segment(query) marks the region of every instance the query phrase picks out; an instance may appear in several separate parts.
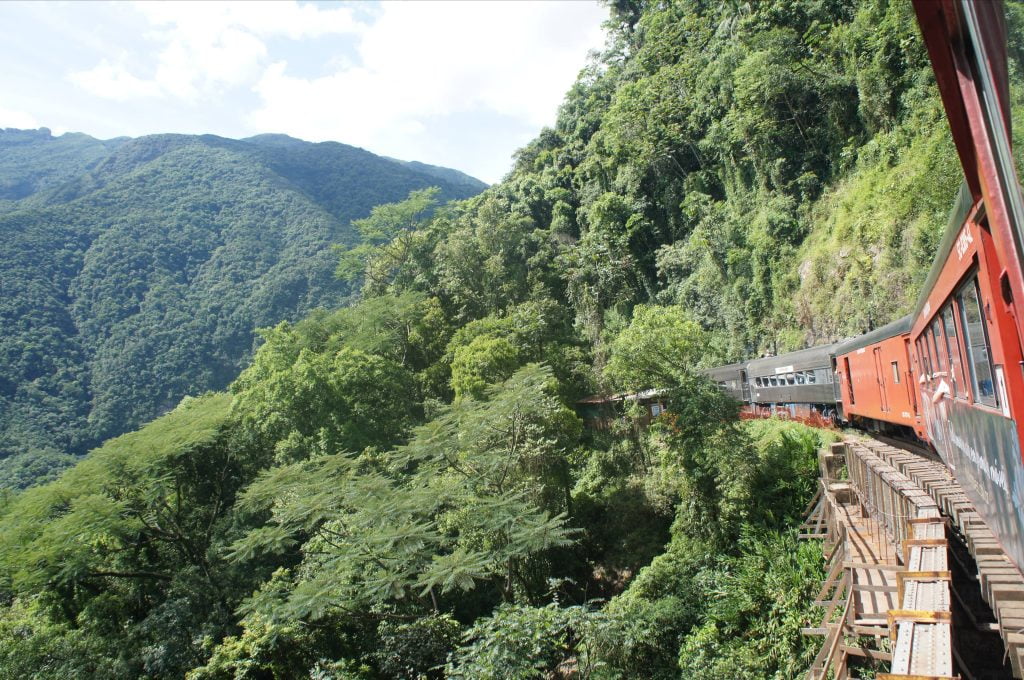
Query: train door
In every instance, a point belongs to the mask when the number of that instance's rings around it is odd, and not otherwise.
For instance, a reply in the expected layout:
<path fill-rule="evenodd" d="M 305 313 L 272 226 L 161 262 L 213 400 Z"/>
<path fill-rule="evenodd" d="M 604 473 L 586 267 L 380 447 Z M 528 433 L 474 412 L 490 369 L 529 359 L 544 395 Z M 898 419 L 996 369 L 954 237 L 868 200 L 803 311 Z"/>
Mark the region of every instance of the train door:
<path fill-rule="evenodd" d="M 885 368 L 881 356 L 881 347 L 874 347 L 873 351 L 876 374 L 876 379 L 879 391 L 879 401 L 881 412 L 888 412 L 889 410 L 885 381 Z"/>
<path fill-rule="evenodd" d="M 849 358 L 847 357 L 843 357 L 846 387 L 849 394 L 849 402 L 851 406 L 855 404 L 854 387 L 851 372 Z"/>
<path fill-rule="evenodd" d="M 745 369 L 740 369 L 740 376 L 742 395 L 742 401 L 749 404 L 751 400 L 750 398 L 751 394 L 750 385 L 747 377 L 747 373 Z"/>

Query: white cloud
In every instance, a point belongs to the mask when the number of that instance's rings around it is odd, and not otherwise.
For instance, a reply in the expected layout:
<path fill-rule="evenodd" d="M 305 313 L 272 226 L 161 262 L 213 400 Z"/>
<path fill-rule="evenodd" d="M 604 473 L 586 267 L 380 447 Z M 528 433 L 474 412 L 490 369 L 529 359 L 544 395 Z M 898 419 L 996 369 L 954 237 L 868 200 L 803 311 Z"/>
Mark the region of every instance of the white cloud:
<path fill-rule="evenodd" d="M 25 112 L 0 107 L 0 129 L 7 128 L 34 129 L 42 127 L 35 117 Z"/>
<path fill-rule="evenodd" d="M 475 3 L 445 2 L 383 3 L 381 15 L 363 35 L 359 47 L 360 63 L 319 78 L 307 79 L 288 75 L 286 62 L 273 63 L 254 87 L 263 103 L 248 119 L 256 129 L 285 130 L 312 140 L 338 139 L 389 154 L 398 154 L 430 117 L 472 112 L 490 112 L 519 119 L 536 128 L 553 123 L 557 107 L 582 65 L 587 49 L 601 46 L 604 9 L 592 3 L 492 2 Z"/>
<path fill-rule="evenodd" d="M 267 50 L 265 39 L 282 36 L 295 40 L 323 35 L 353 33 L 359 29 L 349 8 L 322 9 L 316 6 L 279 2 L 139 2 L 132 5 L 152 29 L 143 36 L 157 46 L 155 63 L 146 64 L 141 58 L 135 66 L 149 72 L 146 76 L 129 70 L 126 59 L 112 65 L 106 58 L 93 68 L 70 74 L 70 80 L 92 94 L 109 99 L 122 100 L 159 96 L 195 101 L 204 94 L 216 94 L 221 88 L 252 84 L 266 66 Z"/>
<path fill-rule="evenodd" d="M 102 59 L 100 63 L 90 70 L 73 73 L 68 77 L 75 84 L 91 93 L 101 97 L 118 101 L 148 97 L 161 96 L 162 88 L 155 82 L 141 79 L 131 74 L 127 69 L 124 63 L 113 64 L 106 59 Z"/>
<path fill-rule="evenodd" d="M 596 2 L 490 0 L 478 2 L 384 2 L 377 5 L 300 4 L 296 2 L 151 2 L 93 5 L 81 15 L 103 26 L 105 45 L 100 52 L 90 42 L 86 65 L 64 79 L 74 85 L 74 97 L 87 105 L 89 116 L 76 114 L 76 120 L 103 121 L 111 134 L 198 131 L 237 136 L 277 131 L 313 141 L 333 140 L 362 146 L 376 153 L 458 167 L 493 182 L 507 168 L 511 152 L 555 119 L 557 107 L 585 61 L 587 51 L 603 44 L 601 24 L 608 11 Z"/>

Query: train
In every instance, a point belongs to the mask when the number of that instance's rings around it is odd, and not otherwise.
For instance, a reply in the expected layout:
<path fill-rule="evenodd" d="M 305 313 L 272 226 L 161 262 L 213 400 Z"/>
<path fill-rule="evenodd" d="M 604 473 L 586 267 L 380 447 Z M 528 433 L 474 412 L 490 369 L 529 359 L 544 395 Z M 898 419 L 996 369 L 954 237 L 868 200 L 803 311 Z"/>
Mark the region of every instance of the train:
<path fill-rule="evenodd" d="M 1024 199 L 1011 151 L 1006 22 L 1002 3 L 985 0 L 913 0 L 914 7 L 964 175 L 934 261 L 912 313 L 871 332 L 835 343 L 708 369 L 705 374 L 754 414 L 783 413 L 792 417 L 812 417 L 914 440 L 931 448 L 950 469 L 1018 569 L 1024 568 L 1024 466 L 1021 443 L 1024 438 Z"/>

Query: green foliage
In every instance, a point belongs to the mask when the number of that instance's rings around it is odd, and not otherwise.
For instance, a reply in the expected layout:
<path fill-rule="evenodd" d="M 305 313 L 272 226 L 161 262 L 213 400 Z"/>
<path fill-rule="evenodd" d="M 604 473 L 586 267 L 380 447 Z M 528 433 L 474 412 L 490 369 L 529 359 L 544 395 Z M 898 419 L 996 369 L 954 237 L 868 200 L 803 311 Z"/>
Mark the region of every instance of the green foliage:
<path fill-rule="evenodd" d="M 466 345 L 458 348 L 455 352 L 452 367 L 452 386 L 457 400 L 466 397 L 481 398 L 488 385 L 502 380 L 510 376 L 520 362 L 518 350 L 505 338 L 482 335 L 475 338 Z"/>
<path fill-rule="evenodd" d="M 387 677 L 416 679 L 441 678 L 444 664 L 449 655 L 458 645 L 461 635 L 461 625 L 449 615 L 430 615 L 401 624 L 386 620 L 378 626 L 378 634 L 381 640 L 381 646 L 378 654 L 380 672 Z"/>
<path fill-rule="evenodd" d="M 816 470 L 815 447 L 823 445 L 822 435 L 798 424 L 771 421 L 747 423 L 735 435 L 730 445 L 743 447 L 739 456 L 719 448 L 708 452 L 700 468 L 677 467 L 683 489 L 668 549 L 645 567 L 622 595 L 612 600 L 607 611 L 623 623 L 604 659 L 628 676 L 642 675 L 653 678 L 734 676 L 739 677 L 791 677 L 808 665 L 809 642 L 801 634 L 821 574 L 820 546 L 799 545 L 794 536 L 804 504 L 811 498 Z"/>
<path fill-rule="evenodd" d="M 110 641 L 95 633 L 95 624 L 75 627 L 53 621 L 37 598 L 29 600 L 17 600 L 0 612 L 0 680 L 23 680 L 27 678 L 67 678 L 75 680 L 118 677 L 127 673 L 118 658 L 118 650 Z"/>
<path fill-rule="evenodd" d="M 80 455 L 106 439 L 137 427 L 172 408 L 184 395 L 225 388 L 251 359 L 256 328 L 300 318 L 318 306 L 337 307 L 349 297 L 349 285 L 335 279 L 331 244 L 355 240 L 349 222 L 368 215 L 373 206 L 402 198 L 411 191 L 438 184 L 442 190 L 424 190 L 439 201 L 472 196 L 484 186 L 403 164 L 339 144 L 311 144 L 284 137 L 261 137 L 238 141 L 209 136 L 162 135 L 102 142 L 78 134 L 51 138 L 48 132 L 0 132 L 0 196 L 20 199 L 0 209 L 0 274 L 4 282 L 0 314 L 0 460 L 0 477 L 25 485 L 27 465 L 9 457 L 35 449 Z"/>
<path fill-rule="evenodd" d="M 299 624 L 272 622 L 258 615 L 245 618 L 241 635 L 225 637 L 215 648 L 205 664 L 188 672 L 186 680 L 238 680 L 254 678 L 272 678 L 279 680 L 318 677 L 336 680 L 367 680 L 371 677 L 369 667 L 347 659 L 330 660 L 319 657 L 318 652 L 337 649 L 334 631 L 303 626 Z"/>
<path fill-rule="evenodd" d="M 311 145 L 275 135 L 240 141 L 171 135 L 107 142 L 37 133 L 0 134 L 14 161 L 0 161 L 0 268 L 6 292 L 0 301 L 0 455 L 12 485 L 66 462 L 63 456 L 175 405 L 183 393 L 226 385 L 248 361 L 255 326 L 269 326 L 252 362 L 227 393 L 188 401 L 139 432 L 113 440 L 50 484 L 0 498 L 0 672 L 3 676 L 257 678 L 795 677 L 806 667 L 811 643 L 799 635 L 821 567 L 817 550 L 792 536 L 813 487 L 822 433 L 782 422 L 737 423 L 737 405 L 698 372 L 708 365 L 866 329 L 906 311 L 932 254 L 959 173 L 909 4 L 881 0 L 790 0 L 773 3 L 622 2 L 610 3 L 609 40 L 567 94 L 555 124 L 518 152 L 507 179 L 470 200 L 437 206 L 482 188 L 454 171 L 389 161 L 338 144 Z M 628 417 L 607 431 L 585 432 L 566 404 L 604 388 L 631 392 L 654 387 L 669 409 L 645 430 Z M 1012 101 L 1022 102 L 1020 44 L 1011 44 Z M 30 159 L 27 183 L 8 182 L 13 165 Z M 343 283 L 330 278 L 340 243 Z M 1012 3 L 1009 24 L 1019 29 L 1024 13 Z"/>
<path fill-rule="evenodd" d="M 720 360 L 714 349 L 714 337 L 698 325 L 686 310 L 679 306 L 665 307 L 640 305 L 635 308 L 630 325 L 617 335 L 609 346 L 611 356 L 604 373 L 611 383 L 619 388 L 666 387 L 678 384 L 682 378 L 694 376 L 700 368 L 716 365 Z"/>
<path fill-rule="evenodd" d="M 373 208 L 369 217 L 353 221 L 352 225 L 359 234 L 360 243 L 351 249 L 339 247 L 340 257 L 336 273 L 340 278 L 352 281 L 362 276 L 364 288 L 369 292 L 383 292 L 410 256 L 414 232 L 423 226 L 427 218 L 436 206 L 440 187 L 431 187 L 411 192 L 404 201 L 379 205 Z"/>
<path fill-rule="evenodd" d="M 543 607 L 503 604 L 489 617 L 479 620 L 464 636 L 465 643 L 453 655 L 446 669 L 446 677 L 455 679 L 492 680 L 526 680 L 570 675 L 582 679 L 593 678 L 600 665 L 597 655 L 601 631 L 606 628 L 605 617 L 584 607 L 560 607 L 556 602 Z"/>
<path fill-rule="evenodd" d="M 193 635 L 207 628 L 222 633 L 230 614 L 234 575 L 225 570 L 215 547 L 237 492 L 267 459 L 254 448 L 239 452 L 229 419 L 229 396 L 224 394 L 186 400 L 172 412 L 139 431 L 111 440 L 54 482 L 25 491 L 8 504 L 0 518 L 0 587 L 26 604 L 31 600 L 38 620 L 25 644 L 50 648 L 66 644 L 94 647 L 97 653 L 66 661 L 76 668 L 103 668 L 115 678 L 143 674 L 174 675 L 195 664 L 201 656 Z M 3 616 L 19 616 L 17 606 Z"/>
<path fill-rule="evenodd" d="M 766 678 L 783 679 L 797 677 L 806 671 L 817 652 L 818 642 L 800 632 L 814 614 L 813 600 L 822 574 L 820 546 L 807 542 L 799 542 L 791 533 L 783 536 L 772 534 L 756 537 L 746 537 L 740 547 L 740 555 L 724 561 L 708 586 L 710 590 L 703 622 L 692 630 L 682 642 L 679 652 L 680 676 L 697 680 L 727 677 L 752 680 Z"/>
<path fill-rule="evenodd" d="M 266 341 L 257 353 L 252 365 L 233 385 L 234 407 L 252 431 L 260 433 L 270 445 L 277 447 L 279 460 L 284 462 L 309 456 L 313 451 L 359 450 L 372 446 L 387 446 L 396 443 L 414 422 L 416 413 L 415 384 L 412 373 L 392 360 L 346 347 L 334 354 L 320 353 L 301 347 L 297 334 L 285 323 L 264 334 Z"/>
<path fill-rule="evenodd" d="M 535 595 L 540 584 L 533 583 L 531 566 L 546 550 L 570 544 L 572 534 L 565 522 L 565 449 L 579 433 L 579 420 L 550 396 L 551 371 L 531 364 L 487 391 L 486 402 L 466 398 L 443 410 L 437 419 L 416 429 L 409 443 L 381 458 L 332 454 L 269 470 L 244 493 L 239 507 L 250 513 L 269 513 L 269 520 L 233 545 L 234 560 L 244 563 L 263 554 L 282 554 L 301 543 L 304 560 L 296 585 L 279 600 L 271 595 L 256 597 L 246 607 L 252 611 L 266 610 L 279 617 L 318 619 L 335 611 L 396 601 L 437 609 L 440 598 L 490 585 L 508 600 Z"/>

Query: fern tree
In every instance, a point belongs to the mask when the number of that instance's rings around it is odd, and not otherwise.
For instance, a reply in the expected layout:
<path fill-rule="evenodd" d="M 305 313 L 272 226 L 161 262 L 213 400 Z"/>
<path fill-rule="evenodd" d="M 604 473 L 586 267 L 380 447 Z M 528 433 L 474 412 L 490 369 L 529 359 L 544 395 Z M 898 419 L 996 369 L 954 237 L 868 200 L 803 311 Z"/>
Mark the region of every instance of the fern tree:
<path fill-rule="evenodd" d="M 425 611 L 454 607 L 455 595 L 481 589 L 507 601 L 534 598 L 544 587 L 531 576 L 547 551 L 571 544 L 574 535 L 566 520 L 568 474 L 565 452 L 578 436 L 581 423 L 551 394 L 556 387 L 550 368 L 531 363 L 488 391 L 482 400 L 467 398 L 443 410 L 436 419 L 414 430 L 410 442 L 383 456 L 368 450 L 359 456 L 341 452 L 271 469 L 246 490 L 239 504 L 242 510 L 267 519 L 232 545 L 233 558 L 243 562 L 276 554 L 282 556 L 301 544 L 302 561 L 292 572 L 293 585 L 265 588 L 248 602 L 246 610 L 284 619 L 316 619 L 335 613 L 389 604 Z"/>

